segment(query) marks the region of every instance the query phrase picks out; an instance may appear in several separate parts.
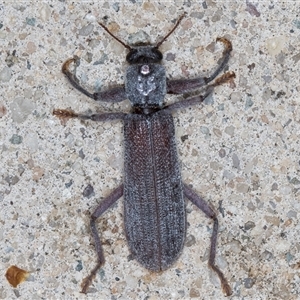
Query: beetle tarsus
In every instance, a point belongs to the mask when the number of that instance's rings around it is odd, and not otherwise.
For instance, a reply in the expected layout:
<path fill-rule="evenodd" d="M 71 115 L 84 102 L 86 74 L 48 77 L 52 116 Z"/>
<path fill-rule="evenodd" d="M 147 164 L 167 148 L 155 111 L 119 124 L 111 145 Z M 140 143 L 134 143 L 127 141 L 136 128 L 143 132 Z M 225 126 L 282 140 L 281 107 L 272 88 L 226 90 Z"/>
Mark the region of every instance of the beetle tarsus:
<path fill-rule="evenodd" d="M 209 265 L 209 266 L 218 276 L 220 280 L 223 293 L 227 296 L 230 296 L 232 294 L 232 290 L 227 281 L 224 275 L 219 268 L 215 265 Z"/>
<path fill-rule="evenodd" d="M 74 87 L 81 92 L 87 96 L 91 98 L 96 100 L 95 95 L 96 94 L 93 94 L 88 91 L 79 84 L 79 80 L 76 75 L 76 69 L 79 64 L 80 60 L 78 56 L 75 55 L 74 57 L 69 59 L 63 64 L 62 69 L 63 74 L 65 74 L 65 75 L 73 86 Z M 72 71 L 69 70 L 70 66 L 73 62 L 74 64 L 74 70 Z"/>
<path fill-rule="evenodd" d="M 90 273 L 90 275 L 83 279 L 81 286 L 82 289 L 81 292 L 82 293 L 86 294 L 88 291 L 88 289 L 92 283 L 97 274 L 97 272 L 101 267 L 103 263 L 99 262 L 98 262 L 96 266 L 94 267 Z"/>
<path fill-rule="evenodd" d="M 73 118 L 77 118 L 78 116 L 78 114 L 71 110 L 63 109 L 57 109 L 53 110 L 53 115 L 57 116 L 59 118 L 66 119 Z"/>
<path fill-rule="evenodd" d="M 226 72 L 226 73 L 221 76 L 222 77 L 217 78 L 213 84 L 213 86 L 217 86 L 225 83 L 230 81 L 236 77 L 235 73 L 233 72 Z"/>
<path fill-rule="evenodd" d="M 224 46 L 223 55 L 221 62 L 218 67 L 210 77 L 206 78 L 206 83 L 208 83 L 215 79 L 217 77 L 227 64 L 229 60 L 231 51 L 232 51 L 232 45 L 230 41 L 223 37 L 222 38 L 218 38 L 216 39 L 217 43 L 219 41 L 223 43 L 225 47 Z"/>
<path fill-rule="evenodd" d="M 62 73 L 66 75 L 67 77 L 71 76 L 76 78 L 77 79 L 74 75 L 76 73 L 76 69 L 79 64 L 80 59 L 79 58 L 79 57 L 75 55 L 73 58 L 71 58 L 64 62 L 64 64 L 62 66 Z M 74 64 L 74 73 L 73 73 L 69 70 L 70 66 L 73 62 Z"/>
<path fill-rule="evenodd" d="M 223 37 L 219 37 L 215 40 L 218 42 L 222 42 L 223 43 L 225 47 L 223 52 L 226 53 L 232 51 L 232 43 L 230 41 Z"/>

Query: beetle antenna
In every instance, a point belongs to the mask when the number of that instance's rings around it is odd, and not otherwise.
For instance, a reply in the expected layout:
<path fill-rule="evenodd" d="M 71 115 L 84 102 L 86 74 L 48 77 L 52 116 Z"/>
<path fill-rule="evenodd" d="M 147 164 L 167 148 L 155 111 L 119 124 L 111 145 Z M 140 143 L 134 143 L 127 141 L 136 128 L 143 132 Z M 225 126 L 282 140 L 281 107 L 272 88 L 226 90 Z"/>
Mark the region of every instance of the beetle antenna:
<path fill-rule="evenodd" d="M 176 23 L 172 30 L 159 42 L 157 43 L 156 48 L 160 48 L 158 47 L 171 35 L 178 26 L 183 18 L 186 16 L 186 12 L 184 12 L 179 18 Z"/>
<path fill-rule="evenodd" d="M 129 50 L 133 50 L 132 49 L 129 45 L 126 44 L 122 41 L 109 31 L 109 29 L 103 24 L 99 22 L 97 23 L 106 31 L 116 40 L 123 45 L 123 46 Z"/>

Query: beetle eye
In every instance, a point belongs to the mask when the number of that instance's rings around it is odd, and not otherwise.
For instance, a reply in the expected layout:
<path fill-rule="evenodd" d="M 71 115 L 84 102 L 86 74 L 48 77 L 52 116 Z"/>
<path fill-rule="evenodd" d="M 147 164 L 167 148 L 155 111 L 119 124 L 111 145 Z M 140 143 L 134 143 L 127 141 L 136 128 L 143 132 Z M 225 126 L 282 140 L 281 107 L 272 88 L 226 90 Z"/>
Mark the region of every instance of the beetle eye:
<path fill-rule="evenodd" d="M 159 61 L 160 60 L 162 60 L 163 56 L 161 52 L 156 48 L 158 47 L 155 47 L 151 49 L 154 55 L 155 55 L 155 59 Z"/>
<path fill-rule="evenodd" d="M 126 57 L 126 61 L 129 63 L 133 62 L 135 60 L 135 56 L 138 51 L 136 50 L 138 49 L 131 49 L 129 53 L 128 53 Z"/>

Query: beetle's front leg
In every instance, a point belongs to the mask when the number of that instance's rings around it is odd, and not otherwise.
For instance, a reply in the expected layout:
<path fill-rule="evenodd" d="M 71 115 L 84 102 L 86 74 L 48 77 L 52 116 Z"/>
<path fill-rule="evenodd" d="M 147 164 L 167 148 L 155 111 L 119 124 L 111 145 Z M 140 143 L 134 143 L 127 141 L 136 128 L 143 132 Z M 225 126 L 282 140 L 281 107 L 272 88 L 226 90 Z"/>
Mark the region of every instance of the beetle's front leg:
<path fill-rule="evenodd" d="M 216 214 L 212 208 L 210 207 L 208 203 L 194 192 L 188 185 L 184 184 L 183 189 L 184 195 L 194 204 L 201 210 L 205 213 L 206 216 L 213 220 L 214 224 L 213 225 L 213 230 L 211 240 L 211 244 L 209 257 L 208 264 L 211 269 L 217 274 L 220 280 L 222 287 L 222 289 L 226 296 L 232 295 L 232 291 L 224 275 L 215 263 L 216 250 L 217 244 L 218 224 L 218 220 Z"/>
<path fill-rule="evenodd" d="M 217 41 L 219 41 L 223 43 L 225 47 L 223 53 L 223 57 L 222 55 L 221 61 L 216 69 L 211 76 L 207 77 L 201 77 L 193 79 L 187 79 L 171 80 L 167 81 L 167 93 L 174 94 L 181 94 L 190 92 L 194 90 L 202 87 L 206 85 L 217 77 L 224 68 L 226 65 L 230 57 L 230 53 L 232 49 L 232 45 L 230 41 L 225 38 L 217 38 Z"/>
<path fill-rule="evenodd" d="M 95 245 L 96 250 L 98 258 L 98 261 L 96 265 L 92 270 L 90 273 L 90 275 L 86 277 L 83 281 L 81 286 L 82 288 L 82 293 L 87 293 L 87 290 L 91 284 L 96 275 L 97 272 L 104 263 L 105 260 L 104 257 L 101 240 L 100 240 L 98 231 L 96 227 L 96 220 L 109 208 L 121 197 L 122 197 L 124 188 L 123 184 L 116 189 L 107 197 L 102 201 L 96 209 L 91 216 L 90 225 L 92 234 L 94 239 Z"/>
<path fill-rule="evenodd" d="M 91 93 L 81 86 L 77 77 L 76 76 L 76 68 L 79 64 L 79 59 L 77 56 L 73 56 L 75 57 L 69 59 L 64 63 L 62 67 L 62 71 L 66 76 L 72 85 L 78 90 L 87 96 L 97 101 L 112 102 L 119 102 L 124 100 L 127 98 L 124 86 L 116 87 L 106 91 L 97 92 L 95 93 Z M 70 66 L 73 62 L 74 64 L 74 71 L 72 72 L 69 70 Z"/>

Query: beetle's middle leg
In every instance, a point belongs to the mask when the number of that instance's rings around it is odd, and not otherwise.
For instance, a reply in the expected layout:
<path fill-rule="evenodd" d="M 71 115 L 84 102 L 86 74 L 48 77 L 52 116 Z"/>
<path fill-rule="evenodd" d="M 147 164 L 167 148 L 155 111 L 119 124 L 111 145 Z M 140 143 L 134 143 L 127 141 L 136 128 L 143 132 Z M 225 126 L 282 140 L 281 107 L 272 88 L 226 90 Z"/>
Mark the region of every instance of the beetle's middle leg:
<path fill-rule="evenodd" d="M 211 269 L 216 272 L 221 282 L 222 288 L 226 296 L 232 295 L 232 291 L 224 275 L 215 263 L 216 250 L 217 244 L 218 224 L 218 220 L 216 214 L 212 208 L 210 207 L 208 203 L 194 192 L 188 185 L 184 184 L 183 189 L 184 195 L 194 204 L 205 213 L 206 216 L 212 219 L 214 223 L 213 227 L 213 231 L 211 239 L 211 244 L 208 264 Z"/>
<path fill-rule="evenodd" d="M 90 224 L 92 235 L 94 239 L 96 251 L 97 252 L 98 260 L 97 265 L 94 267 L 89 276 L 84 279 L 81 286 L 82 288 L 82 293 L 87 293 L 87 290 L 91 284 L 96 274 L 99 269 L 104 263 L 105 260 L 104 257 L 101 240 L 100 240 L 97 228 L 96 227 L 96 220 L 109 208 L 121 197 L 122 197 L 124 188 L 123 184 L 117 188 L 107 197 L 103 200 L 101 202 L 91 216 Z"/>
<path fill-rule="evenodd" d="M 192 97 L 176 102 L 165 107 L 164 109 L 169 111 L 173 111 L 177 109 L 180 109 L 195 105 L 197 105 L 204 101 L 213 91 L 215 87 L 225 83 L 235 78 L 235 73 L 233 72 L 227 72 L 220 77 L 216 79 L 214 83 L 207 86 L 203 95 L 200 95 Z"/>
<path fill-rule="evenodd" d="M 118 112 L 113 113 L 107 112 L 102 113 L 86 114 L 76 113 L 72 110 L 68 109 L 56 109 L 54 110 L 53 111 L 53 115 L 63 120 L 67 120 L 71 118 L 76 118 L 84 120 L 101 121 L 122 120 L 124 119 L 127 114 L 126 113 Z"/>
<path fill-rule="evenodd" d="M 213 74 L 208 77 L 201 77 L 192 79 L 188 79 L 168 80 L 167 83 L 167 93 L 174 94 L 179 94 L 188 93 L 196 89 L 198 89 L 206 85 L 217 77 L 224 68 L 226 65 L 230 57 L 230 53 L 232 50 L 232 45 L 230 41 L 225 38 L 217 38 L 217 41 L 219 41 L 223 43 L 225 47 L 223 53 L 223 55 L 219 64 Z"/>

